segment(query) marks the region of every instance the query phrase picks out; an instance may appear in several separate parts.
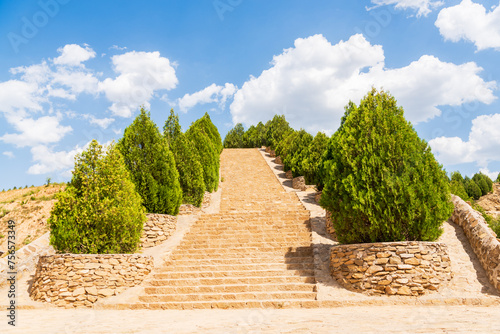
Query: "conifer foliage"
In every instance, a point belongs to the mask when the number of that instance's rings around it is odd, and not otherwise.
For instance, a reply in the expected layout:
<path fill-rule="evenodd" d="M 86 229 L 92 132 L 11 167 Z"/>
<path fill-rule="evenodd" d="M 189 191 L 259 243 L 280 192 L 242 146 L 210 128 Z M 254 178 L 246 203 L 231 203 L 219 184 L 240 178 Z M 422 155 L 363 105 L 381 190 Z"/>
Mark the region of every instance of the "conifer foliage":
<path fill-rule="evenodd" d="M 131 125 L 125 129 L 123 138 L 118 142 L 118 147 L 124 157 L 125 163 L 131 174 L 132 179 L 138 192 L 141 196 L 147 212 L 174 215 L 178 213 L 180 205 L 182 201 L 182 192 L 179 181 L 179 174 L 177 170 L 174 157 L 168 146 L 167 139 L 163 137 L 155 123 L 150 118 L 150 113 L 141 107 L 140 113 Z"/>
<path fill-rule="evenodd" d="M 405 120 L 402 108 L 397 106 L 396 99 L 384 92 L 377 92 L 374 88 L 361 102 L 358 106 L 351 102 L 346 108 L 346 112 L 340 127 L 328 143 L 327 158 L 324 164 L 326 175 L 324 188 L 320 204 L 332 213 L 332 220 L 340 243 L 351 243 L 414 240 L 429 241 L 437 239 L 442 232 L 441 223 L 449 218 L 453 210 L 447 176 L 436 161 L 427 143 L 420 139 L 410 123 Z"/>
<path fill-rule="evenodd" d="M 203 169 L 199 160 L 198 154 L 194 145 L 182 132 L 178 117 L 172 109 L 164 127 L 164 135 L 174 156 L 179 175 L 179 179 L 183 194 L 183 201 L 194 205 L 200 207 L 203 200 L 205 185 L 203 177 Z"/>
<path fill-rule="evenodd" d="M 144 221 L 146 220 L 144 209 L 141 204 L 141 199 L 135 189 L 120 153 L 113 144 L 105 151 L 94 139 L 87 150 L 76 156 L 75 161 L 75 166 L 72 179 L 64 191 L 58 194 L 48 222 L 51 232 L 50 243 L 58 252 L 99 254 L 106 253 L 133 253 L 137 248 L 139 243 Z"/>
<path fill-rule="evenodd" d="M 194 122 L 186 132 L 186 137 L 192 142 L 196 149 L 203 169 L 203 177 L 206 191 L 211 192 L 218 190 L 219 175 L 220 155 L 222 144 L 220 140 L 220 135 L 208 116 L 208 114 L 204 114 L 206 115 Z"/>

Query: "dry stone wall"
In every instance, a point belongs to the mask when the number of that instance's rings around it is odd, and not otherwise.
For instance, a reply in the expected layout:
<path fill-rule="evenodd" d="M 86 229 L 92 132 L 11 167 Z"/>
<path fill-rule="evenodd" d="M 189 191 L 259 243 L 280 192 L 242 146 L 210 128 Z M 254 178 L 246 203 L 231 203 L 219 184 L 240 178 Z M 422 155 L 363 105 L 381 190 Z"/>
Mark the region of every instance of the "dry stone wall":
<path fill-rule="evenodd" d="M 427 292 L 437 290 L 451 280 L 452 276 L 449 256 L 445 244 L 428 242 L 394 242 L 390 243 L 376 243 L 341 245 L 333 246 L 331 250 L 330 263 L 332 276 L 343 286 L 350 290 L 371 295 L 378 294 L 412 296 L 422 295 Z"/>
<path fill-rule="evenodd" d="M 470 243 L 482 266 L 485 270 L 489 280 L 496 289 L 500 292 L 500 242 L 495 234 L 488 225 L 480 213 L 474 210 L 458 196 L 452 195 L 452 200 L 455 206 L 451 219 L 454 223 L 462 227 Z"/>
<path fill-rule="evenodd" d="M 30 292 L 31 298 L 36 301 L 51 303 L 57 306 L 66 307 L 77 307 L 82 306 L 91 307 L 98 299 L 118 294 L 128 288 L 140 284 L 152 270 L 154 265 L 153 257 L 136 254 L 91 255 L 87 254 L 55 254 L 57 255 L 40 256 L 37 269 Z"/>
<path fill-rule="evenodd" d="M 162 214 L 147 214 L 147 221 L 144 223 L 144 227 L 141 238 L 141 248 L 148 248 L 156 246 L 164 241 L 175 232 L 177 219 L 175 216 L 173 216 Z"/>

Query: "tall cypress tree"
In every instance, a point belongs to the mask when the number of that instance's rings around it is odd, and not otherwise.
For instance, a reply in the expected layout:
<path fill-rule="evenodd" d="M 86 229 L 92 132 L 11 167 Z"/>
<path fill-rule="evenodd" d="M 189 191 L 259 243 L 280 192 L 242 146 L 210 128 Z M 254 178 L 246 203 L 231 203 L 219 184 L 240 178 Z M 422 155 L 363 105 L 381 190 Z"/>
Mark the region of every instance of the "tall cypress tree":
<path fill-rule="evenodd" d="M 182 201 L 182 192 L 179 181 L 179 174 L 177 170 L 174 157 L 168 145 L 167 139 L 163 137 L 155 123 L 150 118 L 150 113 L 141 108 L 141 112 L 130 126 L 125 129 L 123 138 L 119 141 L 118 146 L 125 160 L 125 164 L 131 173 L 133 181 L 139 194 L 140 194 L 143 200 L 143 204 L 148 212 L 175 215 L 178 213 L 180 205 Z"/>
<path fill-rule="evenodd" d="M 164 135 L 168 142 L 175 159 L 176 164 L 179 175 L 179 179 L 183 194 L 183 201 L 194 205 L 200 207 L 203 200 L 205 185 L 203 177 L 203 169 L 196 149 L 194 145 L 182 132 L 178 117 L 172 109 L 164 127 Z"/>
<path fill-rule="evenodd" d="M 105 253 L 132 253 L 137 249 L 146 216 L 141 203 L 141 198 L 136 190 L 120 153 L 113 144 L 105 151 L 94 139 L 87 150 L 76 156 L 72 180 L 63 192 L 58 194 L 48 222 L 51 232 L 50 243 L 58 252 L 100 254 Z"/>
<path fill-rule="evenodd" d="M 215 191 L 218 189 L 219 175 L 219 156 L 220 152 L 218 148 L 214 145 L 212 141 L 205 131 L 205 127 L 202 122 L 195 121 L 186 132 L 186 137 L 192 142 L 196 149 L 203 169 L 203 177 L 205 184 L 205 190 L 209 192 Z"/>

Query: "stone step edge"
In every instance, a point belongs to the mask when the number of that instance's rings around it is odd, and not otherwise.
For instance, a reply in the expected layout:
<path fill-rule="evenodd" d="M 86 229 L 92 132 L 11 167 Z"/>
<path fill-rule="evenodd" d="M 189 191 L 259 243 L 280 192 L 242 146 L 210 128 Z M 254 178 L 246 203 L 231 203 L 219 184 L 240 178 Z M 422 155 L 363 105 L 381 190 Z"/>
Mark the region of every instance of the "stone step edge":
<path fill-rule="evenodd" d="M 299 300 L 295 301 L 291 300 L 286 300 L 282 301 L 276 300 L 267 302 L 284 302 L 282 308 L 329 308 L 344 307 L 367 306 L 395 306 L 399 305 L 422 306 L 474 306 L 483 307 L 500 306 L 500 298 L 490 298 L 486 297 L 478 298 L 450 298 L 422 299 L 412 297 L 408 297 L 408 300 L 392 299 L 392 296 L 389 299 L 379 300 L 375 299 L 361 300 L 319 300 L 309 301 Z M 137 309 L 156 309 L 148 307 L 152 304 L 173 304 L 168 302 L 162 303 L 126 303 L 106 304 L 104 299 L 102 304 L 94 305 L 93 309 L 126 310 Z M 35 305 L 16 305 L 16 309 L 25 310 L 61 309 L 62 308 L 49 304 L 40 302 Z M 175 302 L 175 304 L 198 304 L 206 302 Z M 266 301 L 238 301 L 238 303 L 244 302 L 247 303 L 260 303 Z M 249 309 L 256 308 L 268 308 L 263 306 L 257 307 L 240 307 Z M 6 309 L 9 305 L 0 305 L 0 309 Z M 211 304 L 217 304 L 213 302 L 207 302 Z M 228 304 L 228 301 L 223 302 Z"/>
<path fill-rule="evenodd" d="M 234 308 L 229 305 L 228 307 L 218 307 L 233 303 L 239 308 L 244 308 L 248 309 L 257 308 L 328 308 L 345 307 L 368 306 L 395 306 L 399 305 L 422 306 L 474 306 L 483 307 L 500 306 L 500 299 L 486 298 L 454 298 L 426 299 L 422 300 L 409 297 L 409 300 L 389 299 L 347 300 L 292 300 L 244 301 L 198 302 L 173 302 L 151 303 L 107 304 L 95 305 L 94 309 L 111 309 L 116 310 L 139 309 L 171 309 L 167 306 L 180 306 L 176 309 L 188 309 L 201 308 L 195 306 L 205 306 L 209 303 L 210 307 L 201 307 L 205 309 L 212 308 Z M 241 303 L 245 303 L 244 307 Z"/>

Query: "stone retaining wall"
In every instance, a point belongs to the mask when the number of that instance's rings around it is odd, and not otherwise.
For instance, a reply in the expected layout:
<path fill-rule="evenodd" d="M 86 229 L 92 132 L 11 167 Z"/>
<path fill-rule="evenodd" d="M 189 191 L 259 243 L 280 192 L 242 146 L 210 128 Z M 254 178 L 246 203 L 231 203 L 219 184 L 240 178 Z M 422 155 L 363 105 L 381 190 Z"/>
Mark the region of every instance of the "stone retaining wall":
<path fill-rule="evenodd" d="M 450 261 L 445 244 L 428 242 L 393 242 L 391 243 L 374 243 L 343 245 L 339 245 L 331 247 L 330 266 L 332 275 L 341 285 L 350 290 L 371 295 L 378 294 L 414 296 L 422 295 L 429 291 L 437 290 L 451 280 L 452 276 L 451 272 Z"/>
<path fill-rule="evenodd" d="M 140 239 L 142 248 L 148 248 L 156 246 L 164 241 L 175 232 L 177 219 L 176 217 L 164 214 L 147 214 L 147 220 L 144 224 L 144 228 Z"/>
<path fill-rule="evenodd" d="M 31 298 L 36 301 L 42 301 L 64 307 L 92 306 L 98 299 L 118 294 L 127 288 L 139 285 L 154 267 L 153 257 L 134 254 L 104 254 L 100 255 L 78 254 L 55 254 L 57 255 L 40 256 L 30 293 Z"/>
<path fill-rule="evenodd" d="M 500 292 L 500 243 L 496 235 L 491 229 L 480 213 L 474 210 L 458 196 L 452 195 L 452 201 L 455 205 L 455 209 L 451 218 L 454 223 L 462 227 L 472 247 L 487 275 L 489 280 L 496 289 Z"/>

